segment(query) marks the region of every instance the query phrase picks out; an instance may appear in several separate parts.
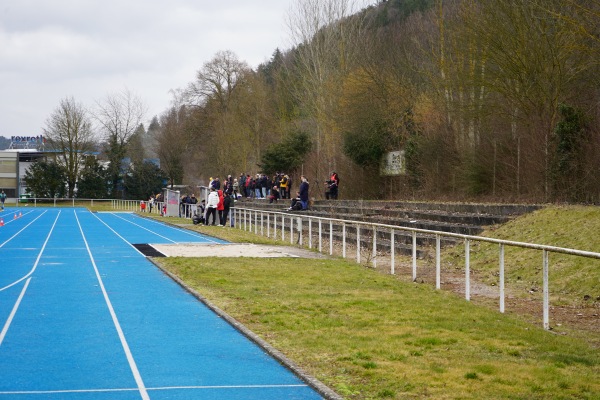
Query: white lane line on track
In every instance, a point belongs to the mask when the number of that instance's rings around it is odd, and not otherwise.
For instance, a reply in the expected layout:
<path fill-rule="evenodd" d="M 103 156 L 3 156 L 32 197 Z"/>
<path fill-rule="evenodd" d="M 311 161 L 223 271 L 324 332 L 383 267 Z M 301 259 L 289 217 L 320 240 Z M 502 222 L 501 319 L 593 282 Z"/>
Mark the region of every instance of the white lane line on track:
<path fill-rule="evenodd" d="M 149 232 L 153 234 L 154 235 L 158 236 L 173 243 L 177 243 L 176 242 L 169 238 L 165 236 L 159 234 L 151 230 L 124 218 L 113 213 L 110 214 L 124 221 L 136 226 Z"/>
<path fill-rule="evenodd" d="M 272 385 L 234 385 L 212 386 L 208 385 L 204 386 L 182 386 L 145 388 L 149 391 L 186 390 L 226 389 L 258 389 L 281 388 L 303 388 L 309 386 L 306 384 L 286 384 L 278 385 L 274 384 Z M 94 393 L 117 392 L 126 392 L 137 391 L 137 388 L 117 388 L 113 389 L 83 389 L 44 391 L 45 390 L 33 391 L 0 391 L 0 395 L 16 395 L 39 394 L 50 394 L 73 393 Z"/>
<path fill-rule="evenodd" d="M 10 326 L 15 315 L 23 298 L 31 280 L 29 277 L 26 282 L 7 320 L 0 334 L 0 346 L 1 346 Z"/>
<path fill-rule="evenodd" d="M 150 398 L 130 349 L 111 302 L 101 277 L 83 230 L 76 212 L 74 210 L 74 214 L 91 261 L 98 281 L 106 303 L 120 340 L 139 391 L 142 399 L 149 400 Z"/>
<path fill-rule="evenodd" d="M 116 235 L 131 247 L 142 256 L 145 257 L 147 257 L 128 241 L 124 238 L 117 232 L 105 222 L 96 215 L 94 214 L 92 214 L 95 218 L 103 224 L 109 229 Z"/>
<path fill-rule="evenodd" d="M 209 242 L 213 243 L 225 245 L 229 243 L 222 243 L 222 241 L 214 240 L 207 236 L 199 233 L 180 228 L 176 227 L 170 226 L 154 219 L 146 218 L 141 217 L 133 213 L 128 213 L 136 218 L 156 224 L 160 225 L 160 226 L 168 228 L 179 231 L 185 234 L 198 238 L 203 239 Z"/>
<path fill-rule="evenodd" d="M 2 247 L 7 243 L 13 239 L 20 234 L 31 225 L 38 219 L 44 215 L 47 211 L 48 210 L 46 210 L 33 220 L 16 233 L 11 237 L 1 244 L 0 243 L 0 247 Z"/>
<path fill-rule="evenodd" d="M 17 219 L 13 219 L 7 219 L 7 221 L 5 221 L 4 225 L 7 225 L 13 222 L 17 221 Z M 35 219 L 26 226 L 21 231 L 31 224 L 32 223 L 47 211 L 48 210 L 46 210 Z M 34 211 L 29 211 L 22 215 L 22 217 L 27 215 L 33 212 Z M 4 217 L 0 215 L 0 219 Z M 19 232 L 17 234 L 21 232 L 19 230 Z"/>
<path fill-rule="evenodd" d="M 61 211 L 59 211 L 55 220 L 40 251 L 36 260 L 33 267 L 30 272 L 21 278 L 14 282 L 0 289 L 0 293 L 1 292 L 17 284 L 32 275 L 35 270 L 36 270 L 42 255 L 45 249 L 59 218 Z"/>

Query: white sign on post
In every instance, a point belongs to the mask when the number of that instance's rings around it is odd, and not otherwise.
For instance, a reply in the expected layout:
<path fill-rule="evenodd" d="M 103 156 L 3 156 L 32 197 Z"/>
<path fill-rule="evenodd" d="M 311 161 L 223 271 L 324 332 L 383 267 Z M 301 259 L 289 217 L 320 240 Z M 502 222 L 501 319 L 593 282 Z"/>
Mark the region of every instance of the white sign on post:
<path fill-rule="evenodd" d="M 386 176 L 395 176 L 402 175 L 406 174 L 406 167 L 405 154 L 404 150 L 399 150 L 386 153 L 383 157 L 381 162 L 380 169 L 380 174 Z"/>

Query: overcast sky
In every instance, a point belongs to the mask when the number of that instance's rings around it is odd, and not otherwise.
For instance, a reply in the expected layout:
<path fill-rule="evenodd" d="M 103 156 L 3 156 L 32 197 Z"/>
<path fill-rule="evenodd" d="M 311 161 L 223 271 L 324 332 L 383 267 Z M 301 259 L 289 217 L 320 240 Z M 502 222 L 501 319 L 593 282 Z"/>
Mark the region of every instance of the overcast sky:
<path fill-rule="evenodd" d="M 287 49 L 291 47 L 285 20 L 293 0 L 230 0 L 224 1 L 198 0 L 0 0 L 0 136 L 35 136 L 43 133 L 46 121 L 62 99 L 71 97 L 88 108 L 108 95 L 127 89 L 137 94 L 148 106 L 148 119 L 163 112 L 170 104 L 170 90 L 184 87 L 194 79 L 195 73 L 219 51 L 230 50 L 254 68 L 270 58 L 276 48 Z"/>

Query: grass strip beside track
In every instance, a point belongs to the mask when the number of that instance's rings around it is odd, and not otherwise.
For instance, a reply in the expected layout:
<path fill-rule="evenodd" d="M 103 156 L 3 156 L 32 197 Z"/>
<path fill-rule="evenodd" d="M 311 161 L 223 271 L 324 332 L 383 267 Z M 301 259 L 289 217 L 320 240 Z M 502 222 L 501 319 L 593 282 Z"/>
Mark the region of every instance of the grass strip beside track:
<path fill-rule="evenodd" d="M 430 286 L 405 282 L 345 260 L 281 259 L 165 258 L 157 261 L 205 297 L 262 337 L 307 371 L 348 399 L 463 398 L 593 399 L 600 397 L 600 357 L 597 350 L 579 339 L 552 334 L 511 315 L 504 315 L 466 301 L 451 293 L 435 290 Z M 194 229 L 232 241 L 274 243 L 268 239 L 232 229 L 215 227 L 194 227 Z"/>

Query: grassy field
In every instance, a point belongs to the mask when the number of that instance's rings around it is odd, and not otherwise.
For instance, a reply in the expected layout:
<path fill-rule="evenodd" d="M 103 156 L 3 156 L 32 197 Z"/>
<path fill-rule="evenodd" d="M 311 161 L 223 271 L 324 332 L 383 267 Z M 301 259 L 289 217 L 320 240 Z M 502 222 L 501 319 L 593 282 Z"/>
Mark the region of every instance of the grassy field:
<path fill-rule="evenodd" d="M 505 315 L 462 299 L 453 293 L 434 290 L 430 285 L 411 283 L 346 260 L 271 259 L 167 258 L 159 261 L 203 295 L 254 331 L 308 371 L 347 399 L 402 399 L 425 398 L 448 399 L 600 399 L 600 356 L 598 350 L 582 340 L 549 332 L 514 315 Z M 571 235 L 563 232 L 566 226 L 573 226 L 574 232 L 583 233 L 582 223 L 593 232 L 598 219 L 592 210 L 576 209 L 573 215 L 562 220 L 563 209 L 546 210 L 523 218 L 523 226 L 517 221 L 489 233 L 494 236 L 596 251 L 593 236 L 574 242 L 561 241 Z M 573 269 L 570 273 L 553 273 L 554 284 L 565 288 L 575 299 L 582 293 L 599 289 L 593 283 L 600 273 L 595 267 L 585 271 L 591 281 L 590 286 L 582 289 L 568 280 L 578 277 L 570 261 L 558 265 Z M 273 243 L 268 239 L 234 229 L 214 227 L 193 227 L 199 230 L 231 241 Z M 485 276 L 486 252 L 497 252 L 497 248 L 475 250 L 479 270 Z M 511 271 L 510 279 L 535 281 L 537 274 Z M 533 256 L 518 263 L 526 270 L 537 268 L 538 260 Z M 589 240 L 590 248 L 583 245 L 583 240 Z"/>

